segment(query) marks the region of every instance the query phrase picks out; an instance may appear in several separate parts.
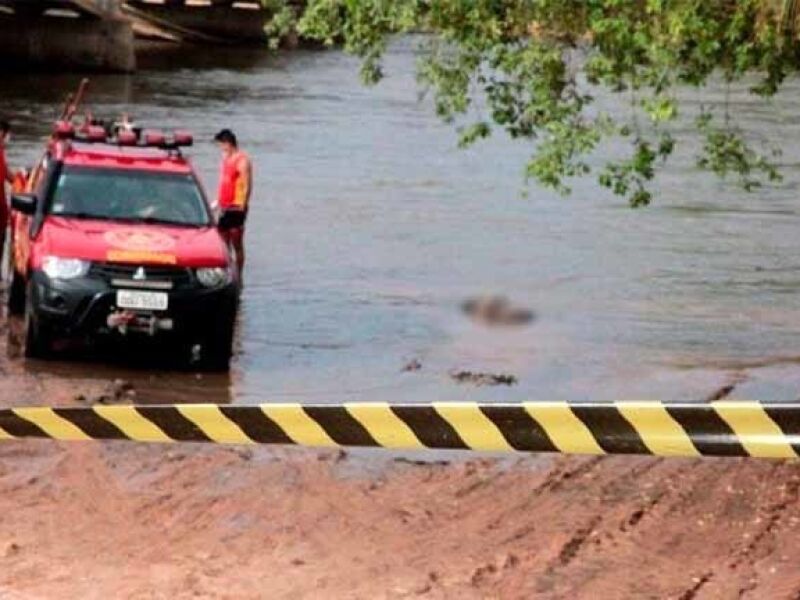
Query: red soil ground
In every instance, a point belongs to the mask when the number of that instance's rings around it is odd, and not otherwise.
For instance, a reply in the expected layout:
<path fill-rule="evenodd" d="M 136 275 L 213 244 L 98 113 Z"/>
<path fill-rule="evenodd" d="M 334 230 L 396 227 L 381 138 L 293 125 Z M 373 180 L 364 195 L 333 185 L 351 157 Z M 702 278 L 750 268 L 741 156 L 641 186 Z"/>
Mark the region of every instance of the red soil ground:
<path fill-rule="evenodd" d="M 468 598 L 800 598 L 800 464 L 723 459 L 694 459 L 526 457 L 417 465 L 383 455 L 351 455 L 295 449 L 153 446 L 120 443 L 62 444 L 29 440 L 0 445 L 0 597 L 5 598 Z"/>

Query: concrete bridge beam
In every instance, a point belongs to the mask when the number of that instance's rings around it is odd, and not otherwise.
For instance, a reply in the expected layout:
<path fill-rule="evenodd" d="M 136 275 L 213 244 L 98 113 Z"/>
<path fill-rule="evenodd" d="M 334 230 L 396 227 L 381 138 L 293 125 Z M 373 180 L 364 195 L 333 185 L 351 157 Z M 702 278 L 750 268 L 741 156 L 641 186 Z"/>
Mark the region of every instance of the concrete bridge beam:
<path fill-rule="evenodd" d="M 135 70 L 135 54 L 133 28 L 128 20 L 113 15 L 105 18 L 94 15 L 77 18 L 58 16 L 47 16 L 46 12 L 40 16 L 0 12 L 0 68 L 16 70 L 37 69 L 66 69 L 100 71 L 129 72 Z"/>

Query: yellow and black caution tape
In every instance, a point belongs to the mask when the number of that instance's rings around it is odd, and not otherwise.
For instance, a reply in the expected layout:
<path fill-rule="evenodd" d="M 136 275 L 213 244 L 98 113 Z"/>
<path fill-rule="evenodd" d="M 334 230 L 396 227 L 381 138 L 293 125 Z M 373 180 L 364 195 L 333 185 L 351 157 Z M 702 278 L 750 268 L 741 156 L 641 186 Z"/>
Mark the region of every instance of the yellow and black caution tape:
<path fill-rule="evenodd" d="M 579 404 L 560 402 L 533 402 L 513 404 L 444 403 L 391 405 L 383 403 L 352 403 L 325 405 L 269 404 L 245 406 L 203 405 L 106 406 L 53 408 L 27 407 L 0 409 L 0 439 L 45 438 L 60 440 L 129 440 L 141 442 L 197 442 L 235 444 L 288 444 L 319 447 L 377 447 L 400 450 L 443 449 L 508 452 L 550 452 L 582 454 L 646 454 L 662 456 L 747 456 L 767 458 L 796 458 L 800 452 L 800 404 L 770 404 L 740 401 L 726 401 L 707 404 L 666 404 L 658 402 L 626 402 L 595 404 Z"/>

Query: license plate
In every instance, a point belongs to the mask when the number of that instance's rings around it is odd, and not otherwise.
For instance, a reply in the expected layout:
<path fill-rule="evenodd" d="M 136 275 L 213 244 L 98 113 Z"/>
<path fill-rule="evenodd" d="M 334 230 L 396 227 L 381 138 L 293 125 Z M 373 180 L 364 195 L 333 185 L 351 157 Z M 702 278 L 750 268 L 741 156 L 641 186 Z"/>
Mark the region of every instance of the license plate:
<path fill-rule="evenodd" d="M 165 311 L 168 307 L 168 294 L 159 292 L 138 291 L 128 290 L 117 290 L 116 303 L 118 308 L 153 311 Z"/>

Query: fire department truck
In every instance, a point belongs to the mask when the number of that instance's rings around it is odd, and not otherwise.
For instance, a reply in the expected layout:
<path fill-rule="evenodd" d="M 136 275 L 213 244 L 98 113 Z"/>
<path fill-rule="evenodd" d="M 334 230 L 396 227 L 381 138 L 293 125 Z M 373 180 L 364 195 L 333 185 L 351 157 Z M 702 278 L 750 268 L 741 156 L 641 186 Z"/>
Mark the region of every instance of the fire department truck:
<path fill-rule="evenodd" d="M 226 231 L 241 225 L 243 214 L 232 212 L 215 215 L 196 174 L 182 150 L 193 143 L 189 133 L 143 130 L 125 122 L 110 127 L 88 118 L 77 126 L 71 113 L 65 109 L 37 165 L 31 171 L 24 190 L 11 195 L 11 263 L 8 301 L 10 312 L 24 315 L 24 352 L 27 357 L 47 357 L 54 352 L 54 341 L 73 338 L 94 339 L 115 337 L 119 343 L 144 336 L 176 344 L 210 370 L 227 370 L 231 358 L 240 287 L 234 252 L 226 240 Z"/>

